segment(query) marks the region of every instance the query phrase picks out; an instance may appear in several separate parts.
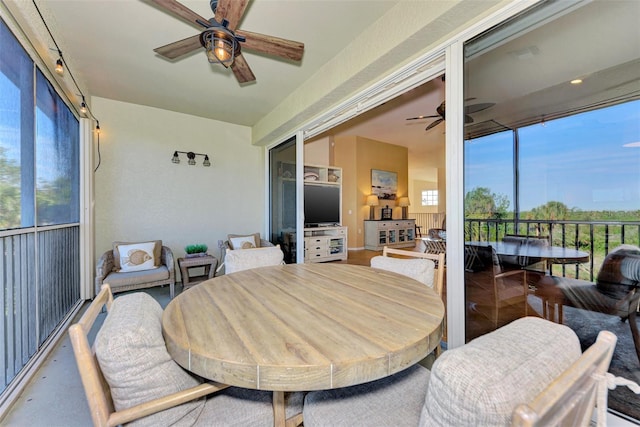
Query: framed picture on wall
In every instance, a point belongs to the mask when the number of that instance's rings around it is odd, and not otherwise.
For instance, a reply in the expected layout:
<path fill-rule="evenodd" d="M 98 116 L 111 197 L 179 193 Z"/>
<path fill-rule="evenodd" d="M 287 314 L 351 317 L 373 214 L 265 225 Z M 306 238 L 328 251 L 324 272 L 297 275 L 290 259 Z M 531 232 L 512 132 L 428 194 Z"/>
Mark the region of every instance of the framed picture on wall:
<path fill-rule="evenodd" d="M 395 200 L 397 192 L 397 172 L 392 172 L 373 169 L 371 171 L 371 194 L 377 195 L 379 200 Z"/>

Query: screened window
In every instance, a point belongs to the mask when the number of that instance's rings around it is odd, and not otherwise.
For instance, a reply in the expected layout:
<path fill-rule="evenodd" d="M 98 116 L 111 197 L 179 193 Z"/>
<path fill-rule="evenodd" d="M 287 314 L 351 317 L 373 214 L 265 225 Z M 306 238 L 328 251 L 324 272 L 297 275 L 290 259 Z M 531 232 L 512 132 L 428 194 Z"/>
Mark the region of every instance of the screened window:
<path fill-rule="evenodd" d="M 5 393 L 9 385 L 38 353 L 48 337 L 59 329 L 62 322 L 80 298 L 79 155 L 79 122 L 3 21 L 0 19 L 0 232 L 0 308 L 3 314 L 0 319 L 0 393 Z"/>
<path fill-rule="evenodd" d="M 77 120 L 40 71 L 38 69 L 37 74 L 36 144 L 36 184 L 37 222 L 39 226 L 46 225 L 71 223 L 79 221 L 79 155 L 78 151 L 79 143 L 79 132 Z"/>
<path fill-rule="evenodd" d="M 34 226 L 34 210 L 33 206 L 34 194 L 34 177 L 33 126 L 34 120 L 33 103 L 33 63 L 3 22 L 0 29 L 0 118 L 0 230 Z"/>

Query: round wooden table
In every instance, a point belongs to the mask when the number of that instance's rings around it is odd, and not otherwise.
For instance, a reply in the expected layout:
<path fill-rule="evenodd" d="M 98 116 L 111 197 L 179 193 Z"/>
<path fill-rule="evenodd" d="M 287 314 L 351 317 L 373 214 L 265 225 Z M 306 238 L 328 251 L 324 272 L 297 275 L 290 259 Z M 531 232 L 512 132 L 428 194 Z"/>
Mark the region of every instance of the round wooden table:
<path fill-rule="evenodd" d="M 497 255 L 518 256 L 534 258 L 540 258 L 545 260 L 552 264 L 571 264 L 588 262 L 590 258 L 589 253 L 570 248 L 554 246 L 546 246 L 530 245 L 511 242 L 496 241 L 484 242 L 475 241 L 465 243 L 469 245 L 480 246 L 492 246 Z"/>
<path fill-rule="evenodd" d="M 168 352 L 184 368 L 201 376 L 225 384 L 254 389 L 274 391 L 274 411 L 277 425 L 284 424 L 284 408 L 276 408 L 283 400 L 283 392 L 329 389 L 359 384 L 391 375 L 416 363 L 435 349 L 441 340 L 444 310 L 444 305 L 436 293 L 424 284 L 404 276 L 367 267 L 343 264 L 290 264 L 242 271 L 208 280 L 182 293 L 170 302 L 163 313 L 163 330 Z"/>

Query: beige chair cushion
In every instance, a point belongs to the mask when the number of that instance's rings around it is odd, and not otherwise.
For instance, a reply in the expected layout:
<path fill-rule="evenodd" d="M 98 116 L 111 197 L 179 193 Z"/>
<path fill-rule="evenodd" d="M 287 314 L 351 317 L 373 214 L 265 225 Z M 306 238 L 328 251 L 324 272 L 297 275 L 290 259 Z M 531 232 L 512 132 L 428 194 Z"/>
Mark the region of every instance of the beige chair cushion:
<path fill-rule="evenodd" d="M 426 259 L 408 259 L 379 256 L 375 256 L 370 261 L 371 267 L 393 272 L 404 275 L 421 282 L 430 287 L 433 287 L 435 264 L 433 261 Z"/>
<path fill-rule="evenodd" d="M 429 380 L 429 371 L 420 365 L 416 364 L 400 372 L 388 377 L 356 386 L 320 391 L 309 392 L 305 398 L 303 409 L 304 427 L 346 426 L 417 426 L 420 415 L 420 410 L 423 405 Z"/>
<path fill-rule="evenodd" d="M 112 288 L 116 288 L 126 286 L 165 280 L 169 279 L 169 271 L 166 266 L 163 265 L 154 269 L 131 272 L 112 272 L 107 275 L 103 282 L 109 284 Z"/>
<path fill-rule="evenodd" d="M 540 318 L 526 317 L 517 320 L 495 331 L 475 339 L 463 346 L 444 352 L 433 365 L 419 426 L 509 426 L 512 414 L 518 404 L 531 401 L 557 377 L 582 355 L 577 335 L 567 326 L 556 324 Z"/>
<path fill-rule="evenodd" d="M 162 240 L 154 240 L 152 241 L 130 242 L 119 241 L 113 242 L 114 269 L 113 271 L 118 272 L 120 271 L 122 267 L 120 263 L 120 259 L 121 255 L 119 250 L 119 246 L 150 242 L 154 243 L 153 253 L 155 266 L 159 266 L 162 264 L 161 259 L 162 244 Z"/>
<path fill-rule="evenodd" d="M 173 361 L 166 349 L 161 327 L 162 309 L 158 303 L 146 293 L 138 292 L 116 298 L 95 340 L 95 349 L 97 358 L 104 376 L 110 387 L 115 408 L 119 411 L 138 404 L 198 385 L 201 381 L 192 376 Z M 137 420 L 129 424 L 135 426 L 192 425 L 198 418 L 205 404 L 204 399 L 199 399 Z"/>
<path fill-rule="evenodd" d="M 278 245 L 271 247 L 265 247 L 243 250 L 227 250 L 225 257 L 225 274 L 229 274 L 235 272 L 259 267 L 279 265 L 283 263 L 284 254 Z"/>

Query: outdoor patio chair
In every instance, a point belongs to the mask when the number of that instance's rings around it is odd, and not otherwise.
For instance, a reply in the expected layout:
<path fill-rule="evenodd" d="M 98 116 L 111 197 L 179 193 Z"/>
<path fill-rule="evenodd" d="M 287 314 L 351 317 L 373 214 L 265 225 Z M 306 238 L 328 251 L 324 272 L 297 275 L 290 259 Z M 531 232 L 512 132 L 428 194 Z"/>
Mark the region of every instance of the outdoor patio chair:
<path fill-rule="evenodd" d="M 284 264 L 284 254 L 279 245 L 274 246 L 240 250 L 233 250 L 227 249 L 224 262 L 225 274 L 230 274 L 234 272 L 241 271 L 254 268 L 279 265 Z"/>
<path fill-rule="evenodd" d="M 383 255 L 374 257 L 370 261 L 371 267 L 378 268 L 402 274 L 417 280 L 433 288 L 440 297 L 442 297 L 444 281 L 445 264 L 444 261 L 444 253 L 434 254 L 391 248 L 383 246 Z M 429 263 L 410 259 L 415 258 L 432 261 Z M 399 258 L 393 257 L 393 255 L 403 257 Z"/>
<path fill-rule="evenodd" d="M 624 321 L 628 320 L 638 359 L 640 362 L 640 334 L 637 323 L 637 313 L 640 302 L 640 248 L 632 245 L 620 245 L 606 256 L 597 277 L 596 283 L 584 280 L 553 276 L 546 276 L 541 279 L 536 286 L 535 295 L 541 298 L 543 302 L 543 317 L 548 318 L 553 318 L 552 311 L 555 307 L 558 313 L 558 322 L 563 323 L 563 305 L 570 306 L 586 310 L 618 316 Z"/>
<path fill-rule="evenodd" d="M 453 426 L 497 426 L 520 425 L 537 426 L 560 425 L 588 426 L 597 400 L 601 410 L 606 410 L 606 374 L 616 341 L 616 336 L 609 332 L 601 332 L 595 344 L 581 354 L 578 337 L 570 328 L 538 318 L 526 316 L 455 349 L 445 351 L 434 363 L 431 371 L 417 364 L 390 377 L 351 387 L 307 393 L 303 409 L 304 426 L 308 427 L 336 425 L 351 426 L 379 425 L 410 426 L 448 425 Z M 548 422 L 552 416 L 555 423 Z"/>
<path fill-rule="evenodd" d="M 99 293 L 103 284 L 109 284 L 113 293 L 121 292 L 159 286 L 170 285 L 170 297 L 174 298 L 175 278 L 175 269 L 173 253 L 169 247 L 163 246 L 161 240 L 131 243 L 127 242 L 113 242 L 113 248 L 103 253 L 96 264 L 95 289 L 95 295 Z M 129 252 L 133 252 L 143 250 L 148 253 L 145 264 L 149 263 L 148 268 L 140 269 L 144 266 L 135 266 L 129 269 L 122 265 L 122 261 L 128 259 Z"/>
<path fill-rule="evenodd" d="M 527 298 L 528 292 L 527 269 L 504 270 L 495 251 L 492 246 L 465 245 L 465 277 L 468 305 L 475 311 L 491 320 L 494 328 L 513 320 L 513 316 L 506 320 L 500 318 L 500 310 L 512 306 L 522 305 L 524 310 L 513 313 L 519 317 L 523 314 L 528 315 L 528 307 Z"/>
<path fill-rule="evenodd" d="M 132 425 L 140 426 L 199 425 L 203 426 L 220 425 L 273 425 L 272 393 L 268 391 L 249 390 L 212 382 L 206 382 L 181 368 L 171 357 L 167 351 L 162 334 L 162 308 L 152 297 L 142 291 L 118 297 L 114 300 L 109 285 L 105 284 L 79 321 L 69 328 L 70 338 L 94 426 L 119 426 L 135 421 Z M 295 414 L 301 411 L 302 394 L 293 392 L 288 399 L 287 413 Z M 104 307 L 108 313 L 96 336 L 93 346 L 89 344 L 89 333 Z"/>

